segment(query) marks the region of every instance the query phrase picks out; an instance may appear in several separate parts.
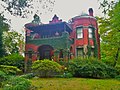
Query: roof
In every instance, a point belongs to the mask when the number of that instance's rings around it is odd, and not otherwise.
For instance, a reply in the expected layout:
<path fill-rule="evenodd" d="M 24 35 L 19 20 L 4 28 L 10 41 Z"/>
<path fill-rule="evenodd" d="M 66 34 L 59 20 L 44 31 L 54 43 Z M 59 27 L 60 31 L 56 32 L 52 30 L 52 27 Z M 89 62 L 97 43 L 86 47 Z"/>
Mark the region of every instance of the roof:
<path fill-rule="evenodd" d="M 72 19 L 75 20 L 73 19 L 85 18 L 91 18 L 96 20 L 96 18 L 87 14 L 84 13 L 78 16 L 73 17 Z"/>
<path fill-rule="evenodd" d="M 72 30 L 72 29 L 69 24 L 68 24 L 65 22 L 59 22 L 57 23 L 47 24 L 35 25 L 37 26 L 28 24 L 25 25 L 26 28 L 35 32 L 39 32 L 45 30 L 63 30 L 61 31 L 65 30 L 69 32 L 73 31 Z"/>

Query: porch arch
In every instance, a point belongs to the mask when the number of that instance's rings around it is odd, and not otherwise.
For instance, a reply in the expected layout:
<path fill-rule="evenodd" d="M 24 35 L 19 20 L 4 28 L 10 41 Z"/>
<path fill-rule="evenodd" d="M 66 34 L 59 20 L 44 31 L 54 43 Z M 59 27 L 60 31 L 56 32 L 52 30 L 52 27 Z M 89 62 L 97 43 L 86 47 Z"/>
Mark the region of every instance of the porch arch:
<path fill-rule="evenodd" d="M 39 55 L 38 55 L 40 60 L 47 59 L 51 59 L 51 58 L 53 55 L 53 50 L 54 50 L 52 46 L 48 45 L 41 45 L 43 46 L 39 46 L 38 49 Z"/>

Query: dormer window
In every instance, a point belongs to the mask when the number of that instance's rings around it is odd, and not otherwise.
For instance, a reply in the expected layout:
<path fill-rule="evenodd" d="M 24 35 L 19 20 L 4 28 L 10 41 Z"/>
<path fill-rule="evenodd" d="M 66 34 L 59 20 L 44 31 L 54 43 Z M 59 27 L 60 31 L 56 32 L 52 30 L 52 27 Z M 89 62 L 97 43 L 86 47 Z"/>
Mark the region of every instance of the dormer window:
<path fill-rule="evenodd" d="M 78 39 L 83 38 L 83 28 L 82 27 L 78 27 L 76 30 L 77 34 L 76 32 L 77 36 Z"/>
<path fill-rule="evenodd" d="M 88 36 L 89 38 L 93 38 L 93 30 L 90 26 L 88 29 Z"/>

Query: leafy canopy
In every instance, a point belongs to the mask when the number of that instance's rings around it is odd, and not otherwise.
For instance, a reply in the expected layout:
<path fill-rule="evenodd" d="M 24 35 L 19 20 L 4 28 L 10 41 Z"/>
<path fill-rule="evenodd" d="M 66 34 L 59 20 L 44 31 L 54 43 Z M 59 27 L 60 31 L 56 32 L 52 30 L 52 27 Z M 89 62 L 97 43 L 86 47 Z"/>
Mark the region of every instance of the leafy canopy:
<path fill-rule="evenodd" d="M 120 60 L 119 62 L 120 58 L 120 24 L 119 26 L 120 22 L 119 22 L 120 20 L 120 1 L 116 2 L 113 3 L 115 4 L 110 7 L 113 7 L 109 9 L 108 7 L 108 11 L 107 9 L 108 13 L 107 15 L 109 15 L 105 18 L 101 17 L 103 18 L 99 18 L 99 23 L 100 25 L 99 24 L 101 39 L 102 37 L 101 45 L 102 59 L 110 61 L 112 60 L 113 62 L 113 66 L 116 66 L 114 65 L 119 64 Z M 106 1 L 108 0 L 103 0 Z M 107 7 L 106 5 L 105 8 Z"/>

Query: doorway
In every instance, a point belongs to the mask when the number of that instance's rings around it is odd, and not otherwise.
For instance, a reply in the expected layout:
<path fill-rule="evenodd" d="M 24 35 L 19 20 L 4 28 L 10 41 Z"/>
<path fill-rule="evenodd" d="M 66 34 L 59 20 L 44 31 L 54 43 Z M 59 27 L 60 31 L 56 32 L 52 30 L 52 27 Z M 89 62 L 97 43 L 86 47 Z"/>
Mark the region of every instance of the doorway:
<path fill-rule="evenodd" d="M 39 56 L 40 61 L 41 60 L 46 59 L 50 59 L 51 60 L 52 55 L 53 57 L 53 49 L 54 51 L 53 47 L 52 47 L 49 45 L 43 45 L 38 48 Z"/>

